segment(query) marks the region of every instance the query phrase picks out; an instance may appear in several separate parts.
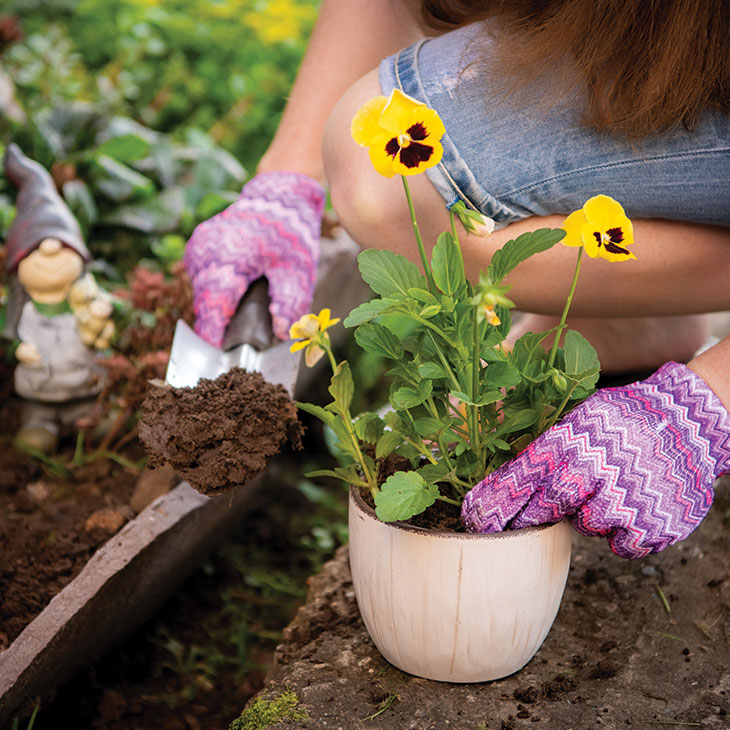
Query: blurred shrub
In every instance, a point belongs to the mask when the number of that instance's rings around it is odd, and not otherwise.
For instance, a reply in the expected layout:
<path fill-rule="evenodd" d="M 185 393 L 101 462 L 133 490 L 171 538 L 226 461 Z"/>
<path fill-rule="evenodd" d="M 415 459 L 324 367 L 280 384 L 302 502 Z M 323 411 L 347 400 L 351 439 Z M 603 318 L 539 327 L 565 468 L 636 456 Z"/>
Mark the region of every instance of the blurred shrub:
<path fill-rule="evenodd" d="M 17 14 L 27 38 L 9 49 L 2 61 L 16 84 L 20 102 L 32 113 L 71 99 L 90 101 L 97 110 L 126 115 L 159 131 L 178 134 L 186 128 L 200 128 L 252 170 L 273 134 L 317 13 L 318 0 L 62 0 L 7 0 L 3 11 Z"/>

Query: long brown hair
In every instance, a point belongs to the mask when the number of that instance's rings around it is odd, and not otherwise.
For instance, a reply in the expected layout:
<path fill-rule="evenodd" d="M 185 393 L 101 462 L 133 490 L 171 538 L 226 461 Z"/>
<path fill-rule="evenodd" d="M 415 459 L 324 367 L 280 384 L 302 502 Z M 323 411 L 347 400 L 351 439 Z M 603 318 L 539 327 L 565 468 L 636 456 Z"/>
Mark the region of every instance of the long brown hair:
<path fill-rule="evenodd" d="M 577 78 L 556 78 L 555 92 L 578 81 L 588 90 L 586 122 L 597 129 L 637 139 L 682 125 L 691 130 L 704 110 L 715 109 L 730 115 L 730 9 L 727 0 L 421 0 L 422 15 L 429 26 L 440 30 L 458 27 L 477 20 L 496 18 L 500 33 L 491 70 L 515 81 L 528 81 L 542 76 L 546 67 L 553 62 L 566 75 L 566 68 L 574 68 Z M 570 66 L 560 62 L 567 54 L 572 60 Z"/>

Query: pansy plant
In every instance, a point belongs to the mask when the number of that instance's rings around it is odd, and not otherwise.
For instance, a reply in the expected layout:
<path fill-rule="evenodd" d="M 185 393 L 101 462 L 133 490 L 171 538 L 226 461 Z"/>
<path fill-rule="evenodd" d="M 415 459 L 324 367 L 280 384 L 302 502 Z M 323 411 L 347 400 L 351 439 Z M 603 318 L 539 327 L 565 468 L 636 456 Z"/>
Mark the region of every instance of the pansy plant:
<path fill-rule="evenodd" d="M 494 227 L 490 219 L 462 204 L 451 205 L 451 230 L 440 235 L 428 260 L 419 230 L 406 177 L 439 164 L 445 129 L 435 110 L 395 89 L 389 98 L 377 97 L 364 104 L 352 121 L 352 136 L 357 143 L 367 148 L 375 170 L 387 177 L 401 174 L 423 274 L 411 260 L 386 250 L 365 250 L 358 255 L 359 272 L 376 296 L 353 310 L 345 320 L 362 349 L 392 361 L 388 411 L 384 414 L 368 412 L 352 417 L 351 409 L 355 385 L 347 361 L 337 362 L 326 329 L 334 323 L 327 310 L 303 318 L 292 327 L 293 349 L 305 349 L 308 365 L 327 352 L 333 373 L 329 389 L 333 401 L 324 406 L 302 403 L 298 406 L 322 419 L 334 432 L 339 449 L 351 464 L 309 474 L 333 476 L 372 492 L 378 517 L 385 521 L 406 520 L 440 500 L 458 506 L 469 489 L 515 455 L 594 389 L 600 368 L 595 349 L 577 332 L 566 329 L 565 323 L 577 283 L 582 253 L 615 261 L 635 259 L 628 247 L 634 242 L 631 223 L 618 203 L 603 194 L 588 200 L 582 209 L 569 215 L 560 229 L 542 229 L 521 235 L 498 250 L 476 284 L 467 281 L 456 223 L 457 217 L 471 235 L 488 235 Z M 513 304 L 503 281 L 514 268 L 528 258 L 547 250 L 560 241 L 578 249 L 575 273 L 559 325 L 550 331 L 524 334 L 511 348 L 505 347 Z M 395 455 L 410 467 L 380 482 L 378 462 Z M 411 321 L 410 334 L 402 340 L 385 325 L 384 315 L 399 315 Z M 555 339 L 549 352 L 543 345 L 552 334 Z"/>

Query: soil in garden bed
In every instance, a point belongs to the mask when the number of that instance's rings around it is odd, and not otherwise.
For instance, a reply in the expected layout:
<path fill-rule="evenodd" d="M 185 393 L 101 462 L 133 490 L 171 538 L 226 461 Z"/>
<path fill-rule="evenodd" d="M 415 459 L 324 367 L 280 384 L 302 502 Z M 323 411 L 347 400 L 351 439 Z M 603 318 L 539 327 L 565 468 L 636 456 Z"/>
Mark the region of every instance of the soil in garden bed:
<path fill-rule="evenodd" d="M 266 382 L 260 373 L 234 368 L 213 380 L 203 379 L 193 388 L 174 388 L 162 381 L 151 381 L 138 426 L 139 437 L 150 454 L 150 465 L 154 467 L 168 463 L 197 490 L 208 495 L 220 494 L 248 481 L 263 471 L 268 458 L 278 453 L 285 442 L 290 441 L 295 448 L 301 448 L 302 427 L 298 420 L 296 406 L 283 387 Z"/>
<path fill-rule="evenodd" d="M 226 730 L 250 697 L 261 688 L 282 630 L 305 599 L 307 578 L 332 554 L 346 525 L 346 495 L 340 487 L 298 489 L 300 459 L 286 453 L 276 459 L 277 489 L 263 490 L 256 508 L 245 516 L 239 529 L 192 575 L 160 611 L 123 644 L 95 664 L 84 669 L 57 691 L 54 702 L 42 704 L 34 730 L 58 729 L 61 717 L 63 727 L 85 730 Z M 26 716 L 19 725 L 25 728 Z"/>
<path fill-rule="evenodd" d="M 18 422 L 18 402 L 8 398 L 0 406 L 0 650 L 8 646 L 29 622 L 39 614 L 51 599 L 77 575 L 94 552 L 135 514 L 129 504 L 139 477 L 139 471 L 106 459 L 91 460 L 75 468 L 70 475 L 63 475 L 64 457 L 59 457 L 55 464 L 41 462 L 16 449 L 11 442 Z M 144 456 L 139 444 L 129 443 L 122 452 L 131 462 Z M 73 446 L 66 445 L 66 453 L 73 452 Z"/>

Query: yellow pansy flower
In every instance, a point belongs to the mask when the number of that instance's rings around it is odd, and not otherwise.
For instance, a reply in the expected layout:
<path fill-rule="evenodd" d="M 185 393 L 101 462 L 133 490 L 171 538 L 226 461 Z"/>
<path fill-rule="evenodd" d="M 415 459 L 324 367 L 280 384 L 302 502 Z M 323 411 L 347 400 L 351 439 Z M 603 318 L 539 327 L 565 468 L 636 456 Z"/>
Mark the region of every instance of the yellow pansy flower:
<path fill-rule="evenodd" d="M 368 148 L 371 162 L 378 173 L 386 177 L 417 174 L 439 163 L 444 152 L 440 140 L 446 130 L 437 112 L 395 88 L 388 98 L 381 96 L 373 97 L 359 109 L 351 123 L 351 134 L 356 143 Z"/>
<path fill-rule="evenodd" d="M 625 247 L 634 243 L 633 227 L 623 208 L 617 201 L 606 195 L 598 195 L 589 199 L 581 209 L 570 214 L 561 227 L 567 232 L 562 242 L 566 246 L 583 246 L 587 255 L 593 258 L 600 257 L 610 261 L 620 261 L 637 258 Z"/>
<path fill-rule="evenodd" d="M 290 338 L 299 340 L 291 345 L 290 352 L 296 352 L 306 347 L 305 362 L 308 367 L 312 366 L 326 353 L 320 344 L 323 340 L 325 330 L 340 321 L 340 318 L 330 318 L 331 310 L 325 307 L 318 315 L 310 314 L 305 315 L 292 325 L 289 331 Z"/>

